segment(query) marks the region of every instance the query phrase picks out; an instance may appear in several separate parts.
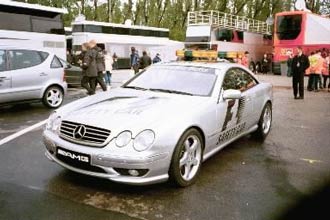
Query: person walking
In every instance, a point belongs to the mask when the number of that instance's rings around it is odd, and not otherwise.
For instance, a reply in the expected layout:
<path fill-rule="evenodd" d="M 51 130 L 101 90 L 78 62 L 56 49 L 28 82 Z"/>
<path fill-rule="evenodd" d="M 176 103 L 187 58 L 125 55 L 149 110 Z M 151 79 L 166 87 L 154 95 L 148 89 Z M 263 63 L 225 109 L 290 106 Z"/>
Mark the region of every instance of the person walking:
<path fill-rule="evenodd" d="M 116 70 L 118 69 L 118 57 L 115 52 L 112 57 L 113 61 L 113 69 Z"/>
<path fill-rule="evenodd" d="M 78 64 L 79 62 L 81 69 L 82 67 L 82 73 L 81 86 L 87 90 L 87 94 L 90 95 L 91 95 L 95 94 L 95 90 L 91 87 L 90 80 L 90 76 L 88 75 L 87 74 L 88 65 L 86 59 L 87 61 L 86 53 L 87 55 L 87 51 L 89 48 L 89 44 L 87 43 L 83 43 L 82 46 L 82 52 L 79 54 L 78 59 Z"/>
<path fill-rule="evenodd" d="M 107 51 L 106 50 L 104 55 L 105 61 L 105 73 L 104 77 L 105 79 L 105 83 L 107 86 L 107 88 L 110 88 L 111 86 L 111 79 L 112 73 L 111 73 L 113 69 L 113 59 Z"/>
<path fill-rule="evenodd" d="M 289 53 L 289 56 L 287 62 L 287 66 L 288 70 L 287 71 L 287 75 L 288 77 L 292 77 L 292 68 L 293 54 L 291 53 Z"/>
<path fill-rule="evenodd" d="M 143 55 L 140 60 L 140 65 L 141 69 L 143 69 L 151 65 L 152 62 L 150 56 L 148 56 L 146 51 L 143 51 Z"/>
<path fill-rule="evenodd" d="M 135 74 L 139 72 L 139 57 L 138 53 L 135 48 L 136 47 L 131 47 L 130 62 L 131 67 L 134 71 L 134 75 Z"/>
<path fill-rule="evenodd" d="M 87 49 L 85 56 L 84 54 L 83 67 L 87 68 L 86 69 L 86 76 L 88 77 L 89 83 L 91 90 L 92 91 L 87 93 L 89 93 L 89 95 L 95 94 L 97 76 L 98 74 L 97 66 L 96 62 L 97 52 L 95 49 L 96 48 L 91 48 L 91 44 L 89 42 L 88 45 L 88 51 Z"/>
<path fill-rule="evenodd" d="M 330 73 L 330 52 L 329 54 L 325 54 L 325 56 L 324 60 L 322 73 L 323 77 L 323 88 L 325 89 L 327 88 L 326 83 L 327 85 L 327 81 L 330 76 L 329 77 Z M 330 92 L 330 79 L 329 81 L 328 88 L 328 92 Z"/>
<path fill-rule="evenodd" d="M 298 54 L 293 58 L 292 65 L 292 81 L 293 87 L 294 99 L 304 99 L 304 77 L 305 71 L 310 65 L 308 58 L 305 54 L 304 56 L 301 46 L 297 48 Z M 299 89 L 299 98 L 298 95 L 298 87 Z"/>
<path fill-rule="evenodd" d="M 312 87 L 313 91 L 318 92 L 320 87 L 319 88 L 319 84 L 322 72 L 323 64 L 323 59 L 321 55 L 321 51 L 317 51 L 312 57 L 310 63 L 310 67 L 312 78 Z"/>
<path fill-rule="evenodd" d="M 107 91 L 107 89 L 106 85 L 104 81 L 105 64 L 105 60 L 104 55 L 102 49 L 98 47 L 96 42 L 95 40 L 91 40 L 89 43 L 91 52 L 91 54 L 95 54 L 95 61 L 96 65 L 97 73 L 95 84 L 95 89 L 97 85 L 97 83 L 99 83 L 103 91 Z"/>
<path fill-rule="evenodd" d="M 154 64 L 160 62 L 161 62 L 160 54 L 158 52 L 155 57 L 154 57 L 152 61 L 153 63 Z"/>
<path fill-rule="evenodd" d="M 269 66 L 270 60 L 268 59 L 268 55 L 265 53 L 264 55 L 261 63 L 262 67 L 262 72 L 263 74 L 267 74 L 269 70 Z"/>

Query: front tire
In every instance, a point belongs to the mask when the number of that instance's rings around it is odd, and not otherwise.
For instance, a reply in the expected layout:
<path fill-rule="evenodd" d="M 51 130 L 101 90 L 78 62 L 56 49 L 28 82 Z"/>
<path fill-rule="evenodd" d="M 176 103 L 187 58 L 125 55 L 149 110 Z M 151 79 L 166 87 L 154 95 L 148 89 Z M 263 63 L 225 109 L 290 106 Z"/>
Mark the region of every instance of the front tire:
<path fill-rule="evenodd" d="M 264 107 L 258 123 L 258 129 L 254 132 L 254 136 L 259 140 L 263 141 L 266 138 L 270 131 L 272 122 L 272 107 L 270 103 L 268 101 Z"/>
<path fill-rule="evenodd" d="M 195 182 L 201 167 L 203 151 L 204 145 L 202 137 L 199 131 L 195 129 L 188 129 L 182 136 L 177 144 L 173 154 L 169 172 L 169 176 L 171 181 L 176 185 L 181 187 L 185 187 L 190 185 Z"/>
<path fill-rule="evenodd" d="M 56 86 L 52 86 L 48 88 L 47 89 L 44 94 L 42 100 L 44 105 L 49 108 L 58 108 L 62 103 L 64 98 L 64 94 L 62 89 L 60 87 Z"/>

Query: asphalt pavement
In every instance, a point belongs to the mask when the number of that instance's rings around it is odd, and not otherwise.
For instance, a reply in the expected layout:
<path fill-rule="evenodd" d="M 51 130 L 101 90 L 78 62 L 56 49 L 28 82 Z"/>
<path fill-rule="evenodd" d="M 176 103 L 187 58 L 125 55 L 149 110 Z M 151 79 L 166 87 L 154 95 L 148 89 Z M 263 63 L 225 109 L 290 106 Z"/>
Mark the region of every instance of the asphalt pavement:
<path fill-rule="evenodd" d="M 271 82 L 274 86 L 273 122 L 271 131 L 265 142 L 261 143 L 248 136 L 234 142 L 205 162 L 196 183 L 188 188 L 177 188 L 167 183 L 138 187 L 115 183 L 107 180 L 89 177 L 68 171 L 47 159 L 44 155 L 45 148 L 42 142 L 42 127 L 30 131 L 0 146 L 0 219 L 8 220 L 27 219 L 35 220 L 48 219 L 152 219 L 198 220 L 202 219 L 247 220 L 321 219 L 320 214 L 326 215 L 322 219 L 330 219 L 327 208 L 330 203 L 328 190 L 330 186 L 330 134 L 330 93 L 324 91 L 317 93 L 306 91 L 305 100 L 294 100 L 290 86 L 291 79 L 285 76 L 259 75 L 259 80 Z M 1 108 L 0 123 L 0 140 L 47 118 L 51 111 L 38 104 Z M 113 87 L 116 87 L 133 75 L 132 71 L 120 70 L 113 73 Z M 67 103 L 85 96 L 85 91 L 79 88 L 72 88 L 64 101 Z"/>

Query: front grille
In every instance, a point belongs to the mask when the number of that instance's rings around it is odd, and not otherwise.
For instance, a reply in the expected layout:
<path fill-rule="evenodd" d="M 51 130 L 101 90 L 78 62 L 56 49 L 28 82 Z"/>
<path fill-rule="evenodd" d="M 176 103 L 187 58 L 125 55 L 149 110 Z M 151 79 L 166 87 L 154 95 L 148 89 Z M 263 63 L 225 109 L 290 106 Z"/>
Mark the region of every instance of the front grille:
<path fill-rule="evenodd" d="M 111 131 L 106 129 L 96 127 L 82 124 L 64 120 L 61 124 L 60 131 L 60 137 L 69 141 L 80 144 L 85 145 L 99 147 L 105 146 L 104 145 L 107 139 L 110 135 Z"/>

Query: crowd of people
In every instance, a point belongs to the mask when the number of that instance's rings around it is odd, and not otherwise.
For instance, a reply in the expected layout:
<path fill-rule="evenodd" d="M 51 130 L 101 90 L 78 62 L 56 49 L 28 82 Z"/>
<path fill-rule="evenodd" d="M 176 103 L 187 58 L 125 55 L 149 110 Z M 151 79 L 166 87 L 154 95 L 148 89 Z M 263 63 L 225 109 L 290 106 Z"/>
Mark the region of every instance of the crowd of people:
<path fill-rule="evenodd" d="M 160 54 L 158 52 L 155 57 L 151 60 L 150 56 L 148 55 L 146 51 L 143 51 L 142 53 L 142 57 L 140 57 L 138 51 L 135 47 L 131 47 L 130 62 L 131 67 L 134 71 L 135 74 L 139 72 L 139 69 L 143 69 L 149 66 L 153 63 L 154 64 L 160 62 L 161 62 Z"/>
<path fill-rule="evenodd" d="M 317 92 L 321 89 L 327 89 L 330 93 L 330 78 L 329 79 L 330 72 L 330 51 L 325 49 L 316 51 L 311 53 L 308 57 L 304 54 L 301 47 L 297 47 L 298 53 L 295 57 L 291 53 L 287 61 L 288 69 L 288 76 L 292 75 L 293 89 L 295 99 L 304 99 L 304 77 L 306 74 L 309 78 L 308 77 L 307 91 L 313 91 Z M 327 84 L 328 78 L 329 82 L 327 86 Z M 321 81 L 323 76 L 323 82 Z"/>
<path fill-rule="evenodd" d="M 70 56 L 70 54 L 67 54 L 68 58 L 68 62 L 78 64 L 82 69 L 82 73 L 81 86 L 87 90 L 87 94 L 91 95 L 95 94 L 96 88 L 99 83 L 103 91 L 107 91 L 111 86 L 111 78 L 113 69 L 118 69 L 118 57 L 116 53 L 111 56 L 109 52 L 97 46 L 96 40 L 92 40 L 81 45 L 82 49 L 81 53 L 77 56 Z M 135 74 L 139 72 L 139 69 L 143 69 L 149 66 L 153 63 L 161 62 L 160 54 L 158 52 L 152 61 L 146 51 L 143 51 L 141 58 L 138 53 L 135 47 L 131 47 L 130 61 L 130 65 L 133 70 Z"/>

